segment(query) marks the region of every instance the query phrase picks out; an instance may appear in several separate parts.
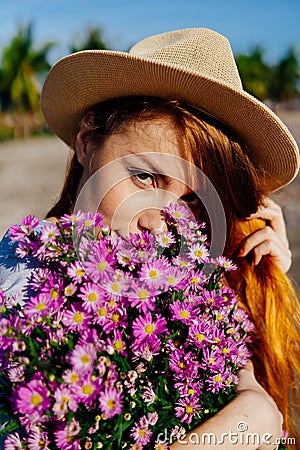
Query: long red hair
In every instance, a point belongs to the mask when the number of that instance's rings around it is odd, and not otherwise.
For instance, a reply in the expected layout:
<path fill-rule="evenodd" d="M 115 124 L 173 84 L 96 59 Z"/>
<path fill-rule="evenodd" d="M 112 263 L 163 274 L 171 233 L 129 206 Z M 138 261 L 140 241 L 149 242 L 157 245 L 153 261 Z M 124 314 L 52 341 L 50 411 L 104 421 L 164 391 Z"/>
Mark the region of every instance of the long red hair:
<path fill-rule="evenodd" d="M 291 434 L 296 433 L 296 423 L 291 412 L 299 407 L 300 391 L 299 385 L 300 373 L 299 303 L 290 280 L 273 262 L 272 258 L 265 256 L 258 266 L 254 266 L 250 258 L 236 258 L 243 239 L 257 229 L 265 225 L 262 221 L 244 220 L 257 210 L 264 197 L 269 194 L 263 180 L 263 174 L 251 162 L 251 151 L 229 130 L 212 118 L 192 107 L 183 105 L 178 102 L 154 98 L 130 97 L 130 98 L 110 100 L 95 107 L 95 124 L 90 127 L 90 137 L 100 149 L 105 139 L 129 121 L 149 120 L 165 116 L 171 119 L 175 128 L 181 135 L 187 158 L 205 173 L 217 191 L 223 205 L 227 221 L 228 233 L 225 254 L 233 259 L 238 265 L 238 270 L 228 275 L 228 282 L 239 294 L 240 304 L 246 309 L 255 325 L 252 347 L 255 372 L 258 380 L 273 398 L 284 416 L 285 427 Z M 82 169 L 74 152 L 71 159 L 63 188 L 59 199 L 47 216 L 59 216 L 72 212 L 76 201 L 76 194 L 81 176 Z M 209 223 L 209 217 L 204 217 Z M 207 189 L 203 184 L 202 189 Z"/>

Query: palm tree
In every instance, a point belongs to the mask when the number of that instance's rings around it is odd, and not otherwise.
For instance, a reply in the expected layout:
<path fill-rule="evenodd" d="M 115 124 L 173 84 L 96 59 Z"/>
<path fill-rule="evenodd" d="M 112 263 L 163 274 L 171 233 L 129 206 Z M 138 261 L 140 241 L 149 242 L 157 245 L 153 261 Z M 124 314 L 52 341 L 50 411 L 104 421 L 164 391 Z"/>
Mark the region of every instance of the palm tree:
<path fill-rule="evenodd" d="M 104 41 L 103 34 L 104 32 L 102 28 L 92 27 L 88 27 L 83 36 L 78 35 L 77 34 L 73 40 L 74 42 L 70 47 L 70 52 L 72 53 L 84 50 L 91 50 L 95 49 L 99 50 L 105 50 L 109 48 L 109 44 Z"/>
<path fill-rule="evenodd" d="M 263 101 L 269 98 L 269 94 L 272 74 L 271 73 L 271 69 L 264 60 L 264 56 L 265 52 L 263 48 L 259 46 L 255 46 L 248 55 L 242 54 L 236 56 L 236 60 L 237 64 L 245 90 L 259 99 Z"/>
<path fill-rule="evenodd" d="M 300 76 L 300 67 L 296 50 L 295 46 L 291 46 L 286 53 L 280 60 L 277 65 L 274 66 L 273 71 L 273 80 L 271 92 L 272 98 L 280 102 L 291 102 L 297 100 L 300 92 L 298 87 Z"/>
<path fill-rule="evenodd" d="M 14 118 L 14 131 L 16 138 L 20 135 L 27 136 L 30 132 L 33 125 L 33 116 L 39 109 L 39 93 L 38 84 L 36 76 L 49 70 L 50 66 L 47 60 L 48 53 L 55 43 L 47 42 L 38 49 L 34 49 L 33 42 L 32 23 L 23 26 L 19 26 L 17 34 L 12 39 L 10 45 L 5 48 L 3 52 L 0 73 L 0 91 L 1 107 L 2 111 L 11 112 Z"/>

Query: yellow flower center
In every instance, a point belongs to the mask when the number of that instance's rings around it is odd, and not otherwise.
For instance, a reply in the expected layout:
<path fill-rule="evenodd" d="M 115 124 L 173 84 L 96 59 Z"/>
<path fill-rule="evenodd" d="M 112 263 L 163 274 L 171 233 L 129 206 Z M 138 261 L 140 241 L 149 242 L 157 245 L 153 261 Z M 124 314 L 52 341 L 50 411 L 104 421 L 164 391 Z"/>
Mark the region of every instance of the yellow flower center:
<path fill-rule="evenodd" d="M 113 409 L 115 407 L 116 403 L 117 402 L 113 399 L 109 399 L 107 402 L 107 406 L 111 409 Z"/>
<path fill-rule="evenodd" d="M 120 290 L 120 284 L 118 283 L 112 283 L 111 286 L 113 292 L 119 292 Z"/>
<path fill-rule="evenodd" d="M 175 277 L 171 276 L 170 275 L 167 279 L 167 283 L 170 285 L 173 285 L 176 281 Z"/>
<path fill-rule="evenodd" d="M 144 437 L 146 434 L 146 430 L 144 429 L 139 429 L 138 434 L 142 437 Z"/>
<path fill-rule="evenodd" d="M 182 216 L 181 212 L 177 211 L 176 210 L 173 214 L 174 218 L 179 219 L 182 217 Z"/>
<path fill-rule="evenodd" d="M 68 404 L 69 402 L 69 398 L 65 396 L 64 395 L 61 399 L 62 402 Z"/>
<path fill-rule="evenodd" d="M 80 277 L 84 276 L 85 273 L 83 269 L 77 269 L 75 273 L 77 275 L 75 276 L 80 276 Z"/>
<path fill-rule="evenodd" d="M 215 375 L 214 378 L 215 382 L 221 382 L 221 378 L 222 379 L 220 375 Z"/>
<path fill-rule="evenodd" d="M 188 311 L 184 310 L 181 310 L 180 313 L 180 317 L 183 319 L 188 319 L 190 315 Z"/>
<path fill-rule="evenodd" d="M 93 392 L 93 387 L 89 384 L 85 384 L 87 385 L 83 385 L 82 390 L 82 392 L 86 395 L 91 395 Z"/>
<path fill-rule="evenodd" d="M 59 295 L 58 290 L 56 288 L 52 288 L 50 291 L 50 296 L 51 294 L 52 299 L 57 299 Z"/>
<path fill-rule="evenodd" d="M 71 373 L 70 380 L 72 383 L 77 383 L 79 381 L 79 377 L 78 374 L 74 373 L 72 375 Z"/>
<path fill-rule="evenodd" d="M 91 302 L 95 302 L 98 298 L 97 294 L 95 292 L 91 292 L 87 297 L 88 301 Z"/>
<path fill-rule="evenodd" d="M 152 269 L 151 271 L 150 269 L 149 275 L 150 279 L 156 279 L 158 276 L 158 271 L 154 269 Z"/>
<path fill-rule="evenodd" d="M 36 310 L 41 311 L 42 311 L 46 308 L 46 304 L 44 303 L 38 303 L 36 306 Z"/>
<path fill-rule="evenodd" d="M 193 407 L 189 405 L 186 405 L 185 410 L 187 414 L 192 414 L 193 412 Z"/>
<path fill-rule="evenodd" d="M 105 271 L 107 267 L 107 263 L 104 261 L 102 261 L 97 264 L 97 269 L 99 272 L 103 272 Z"/>
<path fill-rule="evenodd" d="M 148 297 L 148 291 L 146 289 L 142 289 L 137 292 L 137 293 L 140 300 L 146 300 Z"/>
<path fill-rule="evenodd" d="M 82 363 L 84 364 L 88 364 L 90 363 L 90 359 L 89 355 L 86 354 L 82 356 L 81 359 Z"/>
<path fill-rule="evenodd" d="M 145 332 L 150 335 L 151 334 L 154 332 L 155 328 L 156 327 L 152 324 L 147 324 L 144 328 Z"/>
<path fill-rule="evenodd" d="M 203 333 L 197 333 L 199 334 L 195 334 L 197 335 L 195 336 L 198 341 L 201 342 L 205 339 L 205 337 Z"/>
<path fill-rule="evenodd" d="M 83 314 L 79 312 L 78 312 L 74 314 L 73 321 L 76 323 L 81 323 L 83 320 Z"/>
<path fill-rule="evenodd" d="M 216 319 L 217 321 L 221 321 L 223 318 L 224 317 L 220 314 L 218 314 L 217 316 L 216 314 Z"/>
<path fill-rule="evenodd" d="M 98 315 L 102 317 L 106 316 L 107 312 L 107 308 L 105 307 L 101 307 L 103 308 L 99 308 L 98 311 Z"/>
<path fill-rule="evenodd" d="M 116 340 L 113 344 L 114 347 L 116 351 L 122 351 L 124 347 L 124 342 L 121 340 Z"/>
<path fill-rule="evenodd" d="M 117 321 L 118 323 L 120 319 L 120 315 L 116 313 L 114 313 L 113 315 L 112 313 L 111 320 L 116 323 Z"/>
<path fill-rule="evenodd" d="M 196 277 L 192 277 L 191 280 L 191 284 L 194 284 L 195 285 L 199 283 L 199 279 Z"/>
<path fill-rule="evenodd" d="M 200 249 L 196 249 L 194 253 L 196 257 L 202 257 L 204 253 L 203 250 Z"/>
<path fill-rule="evenodd" d="M 35 407 L 39 406 L 42 401 L 42 398 L 40 394 L 36 393 L 32 395 L 31 400 L 31 404 L 35 406 Z"/>

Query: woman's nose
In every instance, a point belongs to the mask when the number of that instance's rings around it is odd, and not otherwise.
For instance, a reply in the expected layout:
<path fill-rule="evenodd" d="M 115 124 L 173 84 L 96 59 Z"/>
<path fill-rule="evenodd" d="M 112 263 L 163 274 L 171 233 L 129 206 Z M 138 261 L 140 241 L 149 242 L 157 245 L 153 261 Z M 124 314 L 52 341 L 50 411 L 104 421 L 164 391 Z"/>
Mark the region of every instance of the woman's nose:
<path fill-rule="evenodd" d="M 167 226 L 163 216 L 161 212 L 161 210 L 152 208 L 153 209 L 148 209 L 143 211 L 140 213 L 137 221 L 137 225 L 139 230 L 145 230 L 151 232 L 155 234 L 160 233 L 164 231 L 167 231 Z"/>

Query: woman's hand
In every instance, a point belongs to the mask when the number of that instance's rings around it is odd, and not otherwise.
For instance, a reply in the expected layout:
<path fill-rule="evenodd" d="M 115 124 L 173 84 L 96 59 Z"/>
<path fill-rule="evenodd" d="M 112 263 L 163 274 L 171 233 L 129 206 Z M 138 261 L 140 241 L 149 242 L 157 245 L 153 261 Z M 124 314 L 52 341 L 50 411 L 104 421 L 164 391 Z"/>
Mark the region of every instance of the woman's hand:
<path fill-rule="evenodd" d="M 177 450 L 181 449 L 192 450 L 196 448 L 200 448 L 204 450 L 222 449 L 227 450 L 233 449 L 262 450 L 272 450 L 277 448 L 276 439 L 280 439 L 282 432 L 282 416 L 273 400 L 260 385 L 255 378 L 252 363 L 248 363 L 244 368 L 239 371 L 239 384 L 236 390 L 238 394 L 232 401 L 214 416 L 190 432 L 181 440 L 174 442 L 171 446 L 171 450 Z"/>
<path fill-rule="evenodd" d="M 285 223 L 281 207 L 275 202 L 269 198 L 266 198 L 264 202 L 264 206 L 261 206 L 256 213 L 252 214 L 248 219 L 262 219 L 266 221 L 266 226 L 248 236 L 245 240 L 239 254 L 240 258 L 248 255 L 250 251 L 253 251 L 253 261 L 255 265 L 258 265 L 264 255 L 271 255 L 274 259 L 274 260 L 285 274 L 290 268 L 292 259 L 287 236 Z"/>

